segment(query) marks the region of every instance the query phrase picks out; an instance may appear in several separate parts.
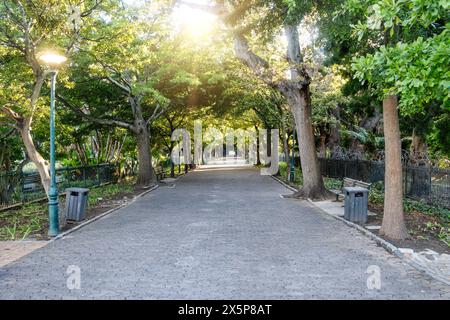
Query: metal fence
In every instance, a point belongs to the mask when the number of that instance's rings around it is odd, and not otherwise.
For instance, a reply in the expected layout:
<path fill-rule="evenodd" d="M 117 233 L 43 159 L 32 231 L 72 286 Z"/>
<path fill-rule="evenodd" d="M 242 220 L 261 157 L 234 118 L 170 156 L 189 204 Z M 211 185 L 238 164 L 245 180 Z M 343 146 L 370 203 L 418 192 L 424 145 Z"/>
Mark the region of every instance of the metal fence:
<path fill-rule="evenodd" d="M 442 206 L 450 208 L 450 170 L 423 166 L 403 166 L 403 191 L 405 196 L 411 198 L 419 200 L 423 200 L 429 203 L 437 203 Z M 342 179 L 346 177 L 372 183 L 379 181 L 384 181 L 384 163 L 371 161 L 359 160 L 348 160 L 319 158 L 319 162 L 322 175 L 333 178 Z"/>
<path fill-rule="evenodd" d="M 10 173 L 0 174 L 0 209 L 2 209 L 18 203 L 25 203 L 46 197 L 39 174 L 36 171 L 31 173 Z M 89 187 L 98 186 L 106 183 L 115 182 L 119 179 L 120 173 L 120 169 L 119 165 L 113 164 L 100 164 L 91 166 L 69 167 L 56 169 L 56 179 L 59 192 L 63 192 L 66 188 L 73 187 Z"/>

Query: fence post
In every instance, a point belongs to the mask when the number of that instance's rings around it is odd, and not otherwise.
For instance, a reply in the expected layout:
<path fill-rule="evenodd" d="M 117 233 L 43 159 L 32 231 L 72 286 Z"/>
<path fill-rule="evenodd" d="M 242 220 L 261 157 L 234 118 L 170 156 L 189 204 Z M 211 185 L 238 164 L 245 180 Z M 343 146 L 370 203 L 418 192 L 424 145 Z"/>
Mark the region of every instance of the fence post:
<path fill-rule="evenodd" d="M 343 178 L 342 179 L 347 176 L 347 165 L 348 163 L 345 159 L 344 162 L 344 176 L 339 178 Z"/>
<path fill-rule="evenodd" d="M 24 186 L 24 174 L 22 170 L 20 173 L 19 179 L 21 180 L 19 180 L 20 182 L 19 181 L 21 188 L 21 202 L 24 203 L 25 203 L 25 199 Z"/>
<path fill-rule="evenodd" d="M 430 171 L 429 174 L 429 203 L 433 203 L 432 190 L 432 179 L 433 167 L 430 166 L 429 171 Z"/>

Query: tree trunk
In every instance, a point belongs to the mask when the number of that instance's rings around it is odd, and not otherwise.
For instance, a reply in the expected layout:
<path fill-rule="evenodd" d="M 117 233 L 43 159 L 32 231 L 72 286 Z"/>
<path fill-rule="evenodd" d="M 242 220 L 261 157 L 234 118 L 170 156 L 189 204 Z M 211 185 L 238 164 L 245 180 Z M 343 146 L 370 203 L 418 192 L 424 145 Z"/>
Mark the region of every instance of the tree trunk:
<path fill-rule="evenodd" d="M 428 162 L 428 151 L 427 144 L 421 136 L 417 134 L 415 128 L 412 133 L 412 140 L 410 150 L 410 155 L 409 160 L 412 165 L 423 168 L 414 168 L 411 170 L 409 170 L 411 177 L 411 182 L 409 190 L 405 190 L 407 191 L 409 196 L 415 197 L 419 197 L 430 196 L 430 192 L 431 188 L 430 183 L 431 179 L 430 175 L 431 171 L 425 168 Z"/>
<path fill-rule="evenodd" d="M 320 170 L 316 152 L 315 141 L 311 119 L 311 110 L 309 86 L 305 86 L 299 90 L 289 87 L 285 87 L 284 92 L 294 117 L 299 139 L 299 149 L 303 181 L 302 189 L 294 196 L 304 197 L 314 199 L 325 199 L 329 197 L 329 194 L 324 185 Z"/>
<path fill-rule="evenodd" d="M 385 188 L 384 211 L 382 225 L 380 230 L 380 234 L 393 239 L 405 239 L 408 235 L 404 220 L 403 211 L 402 173 L 400 133 L 397 106 L 397 96 L 388 96 L 383 101 L 383 115 L 385 143 Z"/>
<path fill-rule="evenodd" d="M 173 178 L 175 177 L 175 166 L 173 162 L 171 160 L 171 166 L 170 177 Z"/>
<path fill-rule="evenodd" d="M 353 139 L 349 148 L 351 152 L 353 158 L 358 159 L 362 159 L 364 158 L 365 150 L 365 145 L 358 140 L 357 138 L 353 138 Z"/>
<path fill-rule="evenodd" d="M 297 25 L 285 25 L 284 29 L 287 41 L 287 58 L 290 65 L 290 71 L 291 79 L 288 81 L 284 81 L 277 87 L 286 98 L 294 118 L 298 136 L 300 157 L 303 181 L 302 189 L 293 196 L 315 199 L 326 199 L 332 194 L 325 189 L 321 174 L 317 157 L 313 127 L 311 119 L 312 115 L 309 86 L 310 82 L 310 77 L 303 63 L 303 57 L 300 48 Z"/>
<path fill-rule="evenodd" d="M 428 156 L 428 148 L 426 143 L 422 137 L 416 133 L 416 130 L 414 129 L 412 134 L 412 138 L 410 150 L 410 160 L 412 164 L 420 166 L 421 165 L 425 165 L 427 164 Z"/>
<path fill-rule="evenodd" d="M 290 159 L 289 150 L 288 137 L 285 126 L 286 125 L 282 125 L 281 136 L 282 141 L 283 145 L 283 149 L 285 160 L 285 161 L 288 165 L 289 168 L 290 164 Z"/>
<path fill-rule="evenodd" d="M 175 165 L 172 158 L 172 155 L 174 147 L 174 141 L 170 140 L 169 149 L 170 168 L 170 177 L 173 178 L 175 177 Z M 173 132 L 173 130 L 170 131 Z"/>
<path fill-rule="evenodd" d="M 259 130 L 258 126 L 255 125 L 256 137 L 256 165 L 261 165 L 260 156 L 260 150 L 259 145 L 260 147 L 259 134 Z"/>
<path fill-rule="evenodd" d="M 45 160 L 37 150 L 32 139 L 30 127 L 31 123 L 31 118 L 27 117 L 17 124 L 18 129 L 26 150 L 27 154 L 29 158 L 35 165 L 39 173 L 41 180 L 43 186 L 47 196 L 49 191 L 50 183 L 49 163 Z"/>
<path fill-rule="evenodd" d="M 340 142 L 340 110 L 339 105 L 336 109 L 332 109 L 331 113 L 338 121 L 335 123 L 330 124 L 330 133 L 329 138 L 327 144 L 327 146 L 331 152 L 331 156 L 332 158 L 335 156 L 336 150 L 339 146 Z"/>
<path fill-rule="evenodd" d="M 326 148 L 327 150 L 326 140 L 327 136 L 325 132 L 321 132 L 320 137 L 319 155 L 321 158 L 325 158 L 326 156 Z"/>
<path fill-rule="evenodd" d="M 150 138 L 146 122 L 143 120 L 135 120 L 135 126 L 136 132 L 135 132 L 138 154 L 138 172 L 137 185 L 143 187 L 148 187 L 152 186 L 156 184 L 156 177 L 153 170 L 152 165 L 152 161 L 150 145 Z"/>
<path fill-rule="evenodd" d="M 310 77 L 303 63 L 303 57 L 300 48 L 297 25 L 285 25 L 284 29 L 288 45 L 287 52 L 287 59 L 289 63 L 291 78 L 280 82 L 274 82 L 274 76 L 275 72 L 271 70 L 268 62 L 257 55 L 250 48 L 248 42 L 243 35 L 238 32 L 234 32 L 234 44 L 236 57 L 242 61 L 253 70 L 256 76 L 270 86 L 280 91 L 286 98 L 293 114 L 298 132 L 300 144 L 299 146 L 303 179 L 303 187 L 301 191 L 293 195 L 295 197 L 304 197 L 316 199 L 325 199 L 332 194 L 325 189 L 319 167 L 316 151 L 311 116 L 310 93 L 309 91 Z"/>

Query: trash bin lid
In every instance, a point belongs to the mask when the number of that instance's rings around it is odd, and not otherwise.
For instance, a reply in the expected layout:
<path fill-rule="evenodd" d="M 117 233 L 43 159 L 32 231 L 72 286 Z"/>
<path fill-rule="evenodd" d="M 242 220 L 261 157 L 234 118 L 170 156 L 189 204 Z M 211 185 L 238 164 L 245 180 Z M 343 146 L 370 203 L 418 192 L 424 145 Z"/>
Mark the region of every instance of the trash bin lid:
<path fill-rule="evenodd" d="M 68 192 L 78 192 L 80 193 L 87 192 L 90 190 L 86 188 L 79 188 L 73 187 L 75 188 L 66 188 L 65 191 Z"/>
<path fill-rule="evenodd" d="M 360 187 L 344 187 L 343 189 L 347 192 L 351 193 L 364 192 L 368 192 L 368 189 Z"/>

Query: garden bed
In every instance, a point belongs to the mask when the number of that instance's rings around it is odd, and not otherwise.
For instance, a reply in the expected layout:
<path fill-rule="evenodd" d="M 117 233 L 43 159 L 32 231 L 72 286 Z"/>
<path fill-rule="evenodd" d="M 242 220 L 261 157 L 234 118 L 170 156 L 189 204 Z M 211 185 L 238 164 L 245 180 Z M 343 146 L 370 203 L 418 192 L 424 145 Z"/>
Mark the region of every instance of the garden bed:
<path fill-rule="evenodd" d="M 379 235 L 379 230 L 369 230 L 399 248 L 410 248 L 416 251 L 421 251 L 426 249 L 430 249 L 439 253 L 450 253 L 450 209 L 443 208 L 438 206 L 426 204 L 426 203 L 409 199 L 404 199 L 404 212 L 406 226 L 410 235 L 408 239 L 400 241 L 384 237 Z M 380 226 L 383 218 L 383 192 L 375 188 L 370 189 L 369 200 L 369 211 L 377 214 L 369 217 L 364 227 L 371 226 Z M 286 168 L 280 166 L 280 179 L 287 184 L 295 188 L 302 186 L 301 171 L 297 169 L 295 173 L 295 183 L 288 182 Z M 341 180 L 324 177 L 324 184 L 329 189 L 340 189 L 341 185 Z"/>
<path fill-rule="evenodd" d="M 16 209 L 0 212 L 0 240 L 48 240 L 47 232 L 48 230 L 48 209 L 46 201 L 41 203 L 36 203 L 28 204 Z M 137 195 L 144 191 L 139 188 L 135 188 L 131 182 L 126 183 L 110 184 L 90 189 L 89 202 L 86 214 L 86 219 L 81 222 L 70 222 L 60 231 L 66 231 L 111 209 L 130 201 Z M 61 203 L 65 203 L 64 198 L 60 198 Z"/>
<path fill-rule="evenodd" d="M 441 217 L 424 213 L 413 209 L 412 211 L 404 213 L 406 226 L 410 235 L 410 238 L 405 240 L 395 240 L 379 235 L 379 230 L 369 230 L 389 242 L 400 248 L 410 248 L 417 252 L 422 251 L 426 249 L 430 249 L 439 253 L 450 253 L 450 249 L 448 224 Z M 366 225 L 381 225 L 383 217 L 383 205 L 370 203 L 369 206 L 369 210 L 377 214 L 376 216 L 369 216 L 368 221 Z"/>

